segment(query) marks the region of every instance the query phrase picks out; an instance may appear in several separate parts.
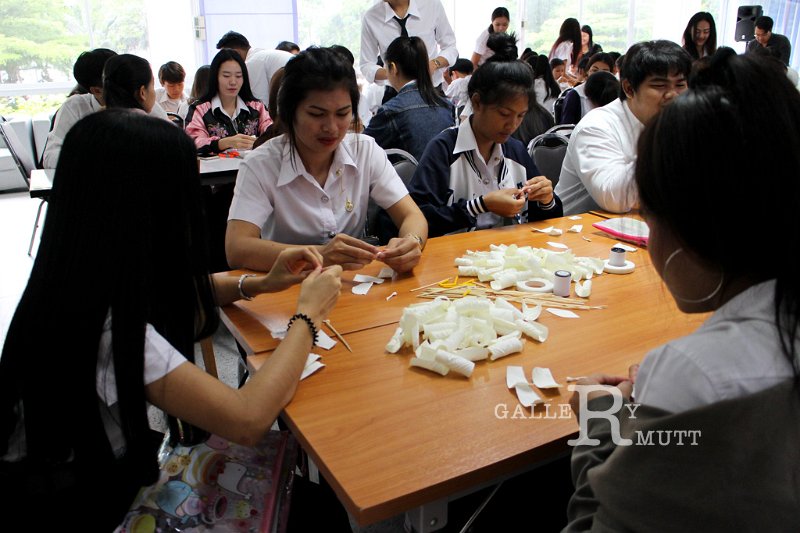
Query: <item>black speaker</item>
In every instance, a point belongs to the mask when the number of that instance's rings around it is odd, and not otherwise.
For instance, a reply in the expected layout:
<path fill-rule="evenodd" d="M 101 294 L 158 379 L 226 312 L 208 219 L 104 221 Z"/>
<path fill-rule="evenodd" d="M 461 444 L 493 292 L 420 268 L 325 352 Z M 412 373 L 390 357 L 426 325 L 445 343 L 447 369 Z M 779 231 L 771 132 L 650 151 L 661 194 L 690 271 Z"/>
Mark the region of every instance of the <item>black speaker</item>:
<path fill-rule="evenodd" d="M 752 5 L 750 6 L 739 6 L 737 13 L 737 21 L 735 31 L 735 41 L 739 42 L 743 41 L 746 42 L 754 39 L 755 21 L 757 18 L 763 14 L 762 6 L 758 5 Z"/>

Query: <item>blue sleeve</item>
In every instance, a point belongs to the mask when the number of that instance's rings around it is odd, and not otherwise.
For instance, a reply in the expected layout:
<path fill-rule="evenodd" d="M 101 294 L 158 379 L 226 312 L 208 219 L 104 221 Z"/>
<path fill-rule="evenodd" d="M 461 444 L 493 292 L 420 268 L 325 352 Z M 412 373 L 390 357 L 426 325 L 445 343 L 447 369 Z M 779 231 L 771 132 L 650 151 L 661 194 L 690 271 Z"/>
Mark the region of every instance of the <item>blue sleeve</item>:
<path fill-rule="evenodd" d="M 574 90 L 568 92 L 565 96 L 564 103 L 564 107 L 561 118 L 561 124 L 577 124 L 581 118 L 581 99 L 579 94 Z"/>
<path fill-rule="evenodd" d="M 391 113 L 387 112 L 384 106 L 381 106 L 376 113 L 370 120 L 367 128 L 362 133 L 374 138 L 377 144 L 384 149 L 399 147 L 399 142 L 397 130 L 394 122 L 391 117 Z"/>
<path fill-rule="evenodd" d="M 475 226 L 477 220 L 468 214 L 465 199 L 451 205 L 447 205 L 454 192 L 449 188 L 450 176 L 450 166 L 457 157 L 452 154 L 452 150 L 457 130 L 447 130 L 430 141 L 424 152 L 410 184 L 409 189 L 410 194 L 428 221 L 428 236 L 433 237 Z"/>

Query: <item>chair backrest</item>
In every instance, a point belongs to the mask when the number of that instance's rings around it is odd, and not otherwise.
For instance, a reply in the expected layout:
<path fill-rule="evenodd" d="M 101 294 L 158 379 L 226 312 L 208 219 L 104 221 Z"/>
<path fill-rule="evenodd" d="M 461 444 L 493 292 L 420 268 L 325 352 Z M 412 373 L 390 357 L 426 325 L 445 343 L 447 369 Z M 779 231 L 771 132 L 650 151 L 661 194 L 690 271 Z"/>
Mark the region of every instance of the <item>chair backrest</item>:
<path fill-rule="evenodd" d="M 0 133 L 19 170 L 23 176 L 26 183 L 30 181 L 31 172 L 36 168 L 32 155 L 25 150 L 16 133 L 9 122 L 0 122 Z"/>
<path fill-rule="evenodd" d="M 540 172 L 548 178 L 552 183 L 554 189 L 558 183 L 564 158 L 566 153 L 569 141 L 569 137 L 557 130 L 553 131 L 557 126 L 534 138 L 529 144 L 528 149 L 530 155 Z"/>
<path fill-rule="evenodd" d="M 390 160 L 395 159 L 393 166 L 406 187 L 409 187 L 418 164 L 417 160 L 409 153 L 400 149 L 386 149 L 385 151 Z M 377 238 L 382 234 L 379 227 L 380 213 L 381 209 L 371 198 L 368 204 L 367 217 L 365 227 L 365 241 L 375 244 L 381 239 Z"/>
<path fill-rule="evenodd" d="M 562 118 L 563 113 L 566 99 L 567 95 L 575 89 L 573 88 L 568 88 L 561 93 L 558 97 L 554 103 L 554 116 L 556 124 L 559 124 Z"/>

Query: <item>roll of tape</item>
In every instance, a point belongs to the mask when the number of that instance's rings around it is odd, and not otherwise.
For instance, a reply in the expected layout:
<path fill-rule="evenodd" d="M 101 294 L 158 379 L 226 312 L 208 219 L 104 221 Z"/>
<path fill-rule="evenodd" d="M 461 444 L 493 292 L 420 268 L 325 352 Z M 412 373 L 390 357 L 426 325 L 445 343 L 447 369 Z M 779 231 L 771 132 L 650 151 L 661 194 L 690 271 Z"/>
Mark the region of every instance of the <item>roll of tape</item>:
<path fill-rule="evenodd" d="M 608 273 L 615 274 L 628 274 L 633 272 L 635 268 L 635 264 L 630 260 L 626 260 L 623 266 L 617 266 L 611 265 L 610 259 L 604 261 L 604 271 Z"/>
<path fill-rule="evenodd" d="M 524 292 L 539 293 L 548 293 L 553 291 L 553 283 L 546 279 L 542 278 L 532 278 L 525 281 L 520 281 L 516 283 L 517 290 Z M 530 286 L 531 283 L 541 284 L 539 286 Z"/>
<path fill-rule="evenodd" d="M 553 291 L 554 296 L 569 297 L 570 293 L 571 273 L 563 270 L 557 270 L 555 273 Z"/>

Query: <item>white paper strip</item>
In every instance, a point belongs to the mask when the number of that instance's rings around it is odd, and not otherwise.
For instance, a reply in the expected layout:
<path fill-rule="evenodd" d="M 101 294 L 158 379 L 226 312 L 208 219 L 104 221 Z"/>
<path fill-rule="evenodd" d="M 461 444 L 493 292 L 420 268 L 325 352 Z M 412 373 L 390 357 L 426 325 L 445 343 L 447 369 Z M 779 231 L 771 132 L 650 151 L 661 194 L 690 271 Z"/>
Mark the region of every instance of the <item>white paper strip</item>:
<path fill-rule="evenodd" d="M 568 232 L 579 233 L 582 231 L 583 226 L 581 225 L 573 225 L 567 230 Z"/>
<path fill-rule="evenodd" d="M 547 234 L 549 235 L 551 230 L 553 230 L 553 226 L 552 226 L 545 228 L 541 229 L 537 228 L 534 228 L 533 231 Z"/>
<path fill-rule="evenodd" d="M 528 383 L 524 373 L 523 367 L 519 366 L 507 366 L 507 373 L 506 377 L 507 381 L 507 387 L 512 388 L 521 383 Z"/>
<path fill-rule="evenodd" d="M 570 220 L 578 220 L 582 219 L 582 217 L 577 215 L 574 215 L 567 218 Z"/>
<path fill-rule="evenodd" d="M 318 339 L 317 346 L 323 349 L 328 350 L 334 347 L 337 343 L 337 341 L 333 339 L 324 331 L 320 329 L 318 332 Z"/>
<path fill-rule="evenodd" d="M 378 275 L 379 278 L 392 278 L 394 274 L 394 272 L 392 268 L 388 267 L 382 267 Z"/>
<path fill-rule="evenodd" d="M 369 291 L 373 283 L 371 282 L 365 282 L 354 286 L 352 289 L 352 293 L 358 295 L 366 295 Z"/>
<path fill-rule="evenodd" d="M 474 369 L 475 364 L 467 359 L 457 356 L 439 348 L 436 357 L 436 362 L 444 365 L 453 371 L 466 377 L 470 377 Z"/>
<path fill-rule="evenodd" d="M 540 403 L 544 403 L 543 401 L 528 383 L 517 384 L 515 390 L 520 404 L 526 407 L 531 407 L 535 404 Z"/>
<path fill-rule="evenodd" d="M 552 314 L 562 318 L 578 318 L 580 316 L 571 311 L 563 309 L 551 308 L 546 308 L 546 310 Z"/>
<path fill-rule="evenodd" d="M 532 374 L 532 380 L 534 385 L 540 389 L 557 388 L 561 386 L 554 379 L 550 370 L 551 369 L 540 367 L 534 367 Z"/>
<path fill-rule="evenodd" d="M 524 342 L 518 338 L 507 336 L 508 337 L 499 338 L 496 342 L 489 346 L 490 356 L 490 360 L 495 360 L 508 355 L 522 351 L 524 346 Z"/>
<path fill-rule="evenodd" d="M 384 279 L 380 277 L 375 277 L 362 274 L 356 274 L 354 277 L 354 282 L 358 283 L 369 282 L 380 284 L 384 282 Z"/>
<path fill-rule="evenodd" d="M 561 249 L 568 249 L 570 248 L 566 245 L 561 243 L 553 242 L 547 242 L 547 246 L 548 245 L 554 248 Z"/>
<path fill-rule="evenodd" d="M 301 381 L 325 366 L 323 363 L 319 362 L 321 356 L 310 352 L 307 358 L 306 365 L 300 377 Z"/>
<path fill-rule="evenodd" d="M 281 340 L 284 339 L 287 333 L 287 329 L 282 329 L 278 330 L 272 330 L 270 331 L 272 338 Z"/>

